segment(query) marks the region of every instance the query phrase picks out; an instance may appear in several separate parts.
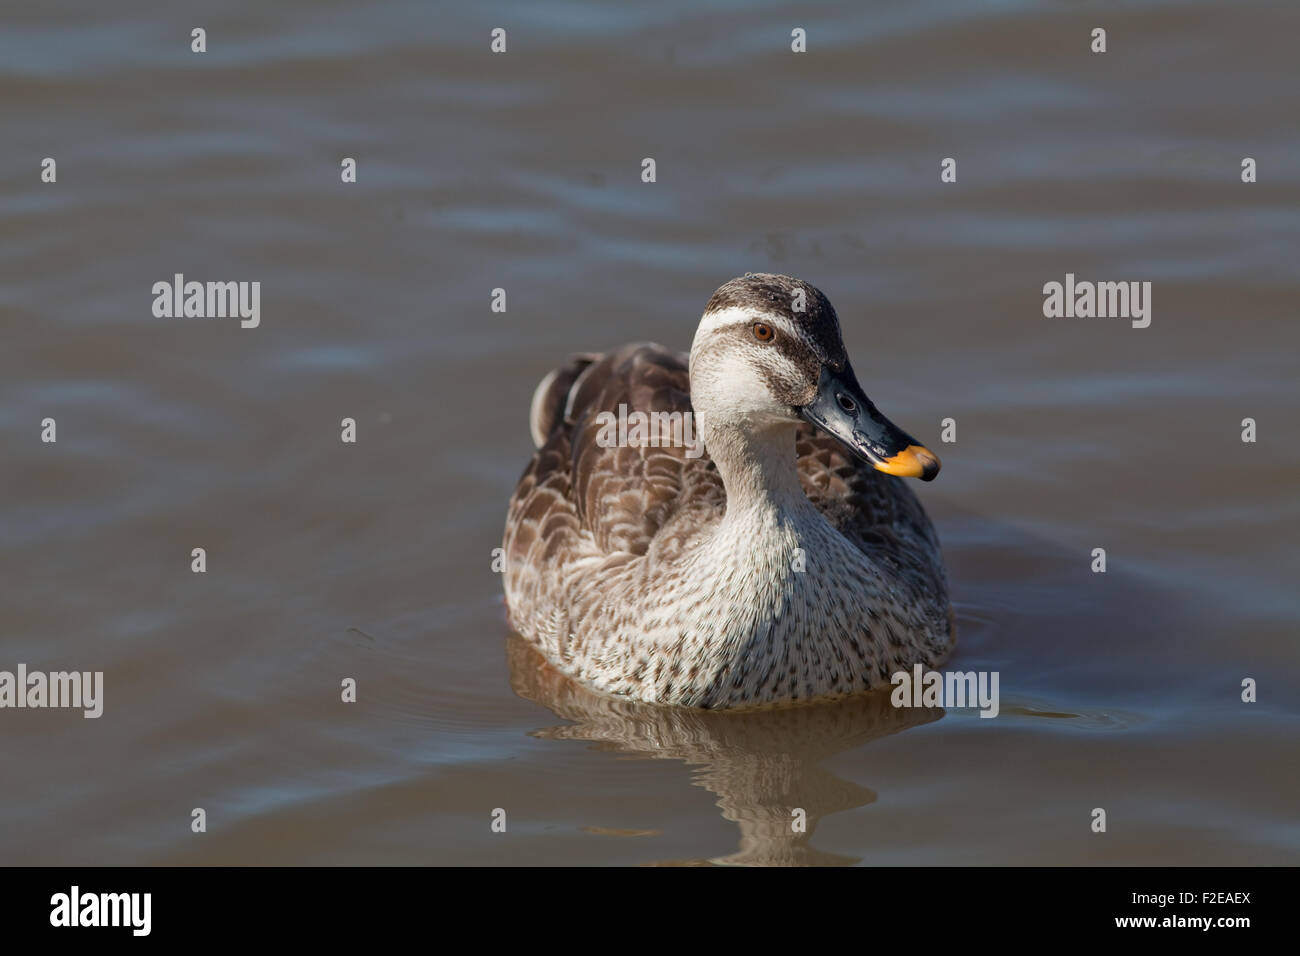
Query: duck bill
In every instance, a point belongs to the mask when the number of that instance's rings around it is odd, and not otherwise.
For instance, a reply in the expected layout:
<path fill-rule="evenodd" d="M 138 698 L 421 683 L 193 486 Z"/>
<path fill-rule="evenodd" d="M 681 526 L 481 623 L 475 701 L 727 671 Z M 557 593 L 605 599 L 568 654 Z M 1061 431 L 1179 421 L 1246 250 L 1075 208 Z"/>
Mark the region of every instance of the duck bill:
<path fill-rule="evenodd" d="M 882 415 L 862 390 L 851 367 L 847 365 L 838 373 L 823 365 L 818 385 L 818 392 L 814 402 L 797 410 L 804 419 L 838 439 L 860 458 L 878 470 L 891 475 L 932 480 L 941 468 L 938 457 Z"/>

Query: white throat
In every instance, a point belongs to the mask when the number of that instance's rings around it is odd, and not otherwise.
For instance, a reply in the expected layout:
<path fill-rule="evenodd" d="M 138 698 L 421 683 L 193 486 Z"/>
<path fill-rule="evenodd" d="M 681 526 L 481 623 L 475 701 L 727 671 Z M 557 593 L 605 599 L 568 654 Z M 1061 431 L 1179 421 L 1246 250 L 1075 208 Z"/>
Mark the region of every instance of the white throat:
<path fill-rule="evenodd" d="M 699 424 L 707 449 L 717 467 L 727 493 L 727 515 L 737 516 L 756 511 L 796 513 L 808 510 L 817 513 L 803 491 L 796 469 L 795 436 L 796 426 L 792 423 L 721 429 L 711 429 L 704 423 Z"/>

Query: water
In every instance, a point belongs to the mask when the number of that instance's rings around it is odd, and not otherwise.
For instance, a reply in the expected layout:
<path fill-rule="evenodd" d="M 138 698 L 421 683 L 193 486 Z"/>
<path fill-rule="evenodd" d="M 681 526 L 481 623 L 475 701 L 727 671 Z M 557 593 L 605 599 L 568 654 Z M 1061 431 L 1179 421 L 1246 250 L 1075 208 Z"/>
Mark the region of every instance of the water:
<path fill-rule="evenodd" d="M 726 4 L 373 4 L 233 1 L 217 7 L 180 3 L 10 5 L 0 37 L 2 268 L 0 668 L 103 670 L 104 717 L 57 710 L 0 712 L 0 859 L 7 863 L 944 863 L 1292 863 L 1300 859 L 1296 593 L 1298 132 L 1293 4 L 1142 3 Z M 953 667 L 1001 672 L 1002 715 L 898 710 L 875 698 L 769 715 L 700 715 L 604 702 L 557 678 L 509 633 L 492 560 L 511 490 L 530 453 L 526 411 L 535 382 L 566 355 L 648 338 L 685 349 L 710 292 L 749 270 L 787 272 L 819 285 L 837 306 L 860 380 L 884 412 L 943 456 L 944 473 L 919 490 L 944 543 L 961 635 Z M 1042 285 L 1065 278 L 1152 281 L 1152 324 L 1042 316 Z M 192 279 L 261 281 L 261 321 L 154 318 L 151 286 L 180 272 Z M 1109 53 L 1089 53 L 1089 30 L 1107 27 Z M 494 26 L 508 29 L 508 53 L 487 52 Z M 792 27 L 806 28 L 810 53 L 789 52 Z M 208 53 L 189 52 L 192 27 L 208 29 Z M 790 833 L 790 808 L 806 810 L 810 833 Z M 1240 182 L 1241 157 L 1257 159 L 1259 182 Z M 939 182 L 940 159 L 957 159 L 958 182 Z M 57 185 L 38 180 L 45 156 L 57 159 Z M 489 312 L 492 289 L 507 289 L 508 313 Z M 343 417 L 357 420 L 357 444 L 339 442 Z M 358 183 L 339 182 L 346 156 L 358 159 Z M 1107 809 L 1108 833 L 1090 832 L 1093 808 Z M 1240 702 L 1244 677 L 1258 681 L 1258 703 Z M 952 417 L 958 441 L 939 444 L 940 420 Z M 207 549 L 207 574 L 189 570 L 194 547 Z M 658 182 L 639 182 L 645 156 L 656 158 Z M 1244 417 L 1258 421 L 1258 442 L 1240 442 Z M 57 420 L 57 444 L 39 441 L 45 417 Z M 339 701 L 345 677 L 357 680 L 357 703 Z M 190 832 L 193 808 L 207 811 L 207 833 Z M 493 809 L 507 811 L 507 834 L 490 832 Z M 1096 547 L 1107 549 L 1107 573 L 1089 571 Z"/>

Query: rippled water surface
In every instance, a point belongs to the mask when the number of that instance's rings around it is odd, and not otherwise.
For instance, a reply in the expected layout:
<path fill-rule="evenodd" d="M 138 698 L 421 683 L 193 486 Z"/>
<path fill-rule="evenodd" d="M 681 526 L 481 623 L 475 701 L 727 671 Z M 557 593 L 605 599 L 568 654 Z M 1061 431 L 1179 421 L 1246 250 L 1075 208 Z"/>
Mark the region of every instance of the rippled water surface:
<path fill-rule="evenodd" d="M 1292 3 L 450 3 L 92 3 L 9 4 L 0 33 L 0 219 L 1 668 L 103 670 L 105 713 L 0 710 L 0 860 L 13 863 L 1224 863 L 1300 861 L 1296 559 L 1300 150 L 1295 45 L 1300 9 Z M 492 559 L 510 492 L 531 451 L 525 415 L 534 384 L 565 355 L 648 338 L 685 349 L 711 291 L 749 270 L 791 273 L 819 285 L 837 306 L 858 375 L 884 413 L 942 453 L 944 474 L 918 490 L 943 539 L 961 631 L 954 668 L 1000 672 L 1002 714 L 900 710 L 877 698 L 744 716 L 667 710 L 602 700 L 562 680 L 509 632 Z M 1152 282 L 1152 323 L 1043 317 L 1042 285 L 1065 277 Z M 262 282 L 261 323 L 153 317 L 151 286 L 173 277 Z M 790 807 L 806 809 L 810 833 L 790 833 Z M 489 31 L 507 28 L 507 54 L 489 53 Z M 1108 29 L 1108 53 L 1089 52 L 1092 27 Z M 358 159 L 358 183 L 340 183 L 342 158 Z M 339 442 L 341 418 L 357 420 L 357 444 Z M 942 419 L 957 421 L 957 442 L 937 445 Z M 790 52 L 792 28 L 807 29 L 809 53 Z M 942 158 L 957 159 L 958 182 L 940 183 Z M 42 158 L 57 159 L 57 184 L 40 182 Z M 356 678 L 359 701 L 340 702 L 342 678 Z M 1107 809 L 1108 833 L 1089 831 L 1094 807 Z M 190 29 L 202 26 L 209 52 L 190 52 Z M 492 289 L 507 289 L 508 312 L 489 311 Z M 640 182 L 642 158 L 657 160 L 657 183 Z M 1243 678 L 1258 681 L 1258 703 L 1241 703 Z M 1245 156 L 1258 162 L 1258 183 L 1240 182 Z M 207 549 L 207 573 L 190 572 L 194 547 Z M 43 418 L 57 420 L 57 443 L 40 442 Z M 490 832 L 493 809 L 507 810 L 507 834 Z M 207 833 L 190 830 L 195 807 L 207 810 Z M 1258 442 L 1240 441 L 1246 417 L 1258 422 Z"/>

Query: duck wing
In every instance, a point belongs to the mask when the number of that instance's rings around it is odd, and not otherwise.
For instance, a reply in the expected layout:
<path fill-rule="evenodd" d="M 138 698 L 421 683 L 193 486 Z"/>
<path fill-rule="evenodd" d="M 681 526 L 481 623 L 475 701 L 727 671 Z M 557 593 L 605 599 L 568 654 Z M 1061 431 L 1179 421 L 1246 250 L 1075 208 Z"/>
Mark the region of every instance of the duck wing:
<path fill-rule="evenodd" d="M 873 559 L 897 568 L 904 566 L 931 580 L 936 591 L 946 589 L 937 536 L 919 501 L 903 479 L 882 473 L 850 453 L 839 440 L 804 423 L 796 434 L 797 470 L 805 493 L 837 530 Z"/>
<path fill-rule="evenodd" d="M 673 517 L 687 509 L 724 510 L 725 496 L 720 478 L 707 454 L 690 458 L 690 448 L 678 443 L 650 446 L 607 447 L 609 434 L 605 413 L 666 413 L 689 421 L 691 412 L 687 356 L 654 344 L 631 344 L 602 355 L 578 355 L 546 377 L 535 393 L 530 424 L 539 447 L 519 483 L 510 506 L 506 538 L 507 561 L 518 567 L 543 566 L 558 557 L 601 557 L 621 552 L 643 557 L 659 532 Z"/>

